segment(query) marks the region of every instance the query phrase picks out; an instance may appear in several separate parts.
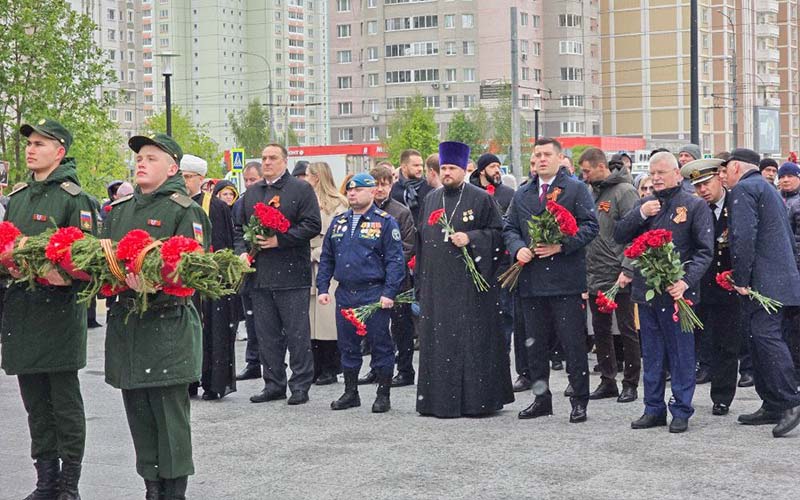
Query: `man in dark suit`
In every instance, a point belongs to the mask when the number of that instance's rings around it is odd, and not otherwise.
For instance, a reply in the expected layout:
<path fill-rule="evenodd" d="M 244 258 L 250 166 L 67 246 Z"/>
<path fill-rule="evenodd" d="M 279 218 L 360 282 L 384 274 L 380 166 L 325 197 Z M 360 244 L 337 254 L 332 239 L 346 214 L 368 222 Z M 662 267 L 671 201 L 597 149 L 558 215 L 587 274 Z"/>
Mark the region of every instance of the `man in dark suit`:
<path fill-rule="evenodd" d="M 743 338 L 741 324 L 739 317 L 740 303 L 736 293 L 727 291 L 715 283 L 717 274 L 731 269 L 729 230 L 730 197 L 719 176 L 722 159 L 699 159 L 684 165 L 681 170 L 681 174 L 694 185 L 697 195 L 705 200 L 713 213 L 714 231 L 714 257 L 710 266 L 701 280 L 700 286 L 702 301 L 697 308 L 697 312 L 704 326 L 704 330 L 698 330 L 696 334 L 700 337 L 706 337 L 710 346 L 712 415 L 726 415 L 736 392 L 738 365 L 738 358 Z M 698 343 L 703 341 L 697 338 Z"/>
<path fill-rule="evenodd" d="M 734 150 L 726 162 L 727 182 L 731 189 L 730 235 L 734 282 L 738 293 L 747 297 L 751 289 L 789 306 L 800 306 L 800 277 L 795 260 L 796 251 L 787 213 L 780 195 L 758 172 L 759 155 L 753 151 L 740 148 Z M 800 424 L 800 392 L 789 349 L 782 335 L 783 313 L 769 314 L 754 301 L 743 301 L 744 320 L 749 327 L 750 350 L 754 366 L 755 389 L 763 402 L 761 408 L 754 413 L 739 415 L 739 422 L 748 425 L 776 424 L 772 431 L 774 437 L 784 436 Z"/>

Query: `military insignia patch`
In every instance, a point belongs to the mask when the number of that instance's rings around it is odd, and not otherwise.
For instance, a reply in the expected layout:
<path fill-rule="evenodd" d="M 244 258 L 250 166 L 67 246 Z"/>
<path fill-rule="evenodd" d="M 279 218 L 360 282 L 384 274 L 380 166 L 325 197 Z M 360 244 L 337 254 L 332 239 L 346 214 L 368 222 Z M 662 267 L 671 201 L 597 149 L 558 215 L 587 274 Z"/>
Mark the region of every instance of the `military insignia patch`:
<path fill-rule="evenodd" d="M 396 241 L 400 241 L 401 239 L 401 235 L 399 229 L 396 228 L 392 230 L 392 238 Z"/>
<path fill-rule="evenodd" d="M 92 216 L 90 211 L 80 210 L 80 223 L 81 229 L 86 230 L 92 230 Z"/>
<path fill-rule="evenodd" d="M 552 191 L 547 194 L 546 199 L 549 201 L 557 202 L 558 197 L 561 193 L 563 189 L 556 187 L 551 190 Z"/>
<path fill-rule="evenodd" d="M 201 244 L 203 244 L 203 228 L 202 224 L 194 222 L 193 221 L 192 226 L 195 240 L 199 242 Z"/>
<path fill-rule="evenodd" d="M 677 224 L 683 223 L 687 221 L 687 208 L 684 206 L 680 206 L 682 207 L 677 207 L 675 217 L 673 218 L 673 222 Z"/>
<path fill-rule="evenodd" d="M 605 212 L 609 212 L 611 207 L 611 205 L 609 201 L 604 201 L 599 203 L 598 208 L 601 211 Z"/>
<path fill-rule="evenodd" d="M 33 214 L 32 219 L 36 221 L 42 222 L 46 222 L 48 219 L 47 215 L 39 214 Z"/>
<path fill-rule="evenodd" d="M 147 221 L 147 225 L 150 226 L 157 227 L 161 227 L 162 224 L 160 220 L 152 219 L 148 219 Z"/>

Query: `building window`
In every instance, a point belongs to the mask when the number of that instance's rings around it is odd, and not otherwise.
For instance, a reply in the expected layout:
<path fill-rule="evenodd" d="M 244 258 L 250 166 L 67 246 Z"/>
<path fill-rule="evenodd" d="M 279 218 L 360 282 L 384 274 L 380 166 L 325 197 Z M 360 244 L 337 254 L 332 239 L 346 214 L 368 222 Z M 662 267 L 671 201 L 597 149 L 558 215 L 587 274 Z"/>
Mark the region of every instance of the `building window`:
<path fill-rule="evenodd" d="M 446 97 L 446 105 L 447 109 L 452 109 L 457 108 L 458 104 L 458 100 L 457 96 L 450 95 Z"/>
<path fill-rule="evenodd" d="M 444 19 L 443 24 L 445 29 L 451 29 L 455 28 L 455 15 L 453 14 L 446 14 L 445 16 L 444 14 Z"/>
<path fill-rule="evenodd" d="M 472 82 L 476 81 L 476 72 L 474 68 L 464 68 L 464 82 Z"/>
<path fill-rule="evenodd" d="M 449 68 L 444 71 L 446 71 L 445 82 L 451 83 L 457 81 L 457 69 L 453 68 Z"/>
<path fill-rule="evenodd" d="M 537 15 L 532 15 L 532 27 L 535 28 L 539 28 L 541 23 L 541 17 Z"/>
<path fill-rule="evenodd" d="M 465 95 L 463 101 L 464 99 L 464 103 L 463 107 L 466 108 L 471 108 L 475 106 L 476 104 L 476 96 L 474 95 Z"/>
<path fill-rule="evenodd" d="M 380 134 L 379 130 L 380 130 L 378 126 L 370 126 L 368 129 L 368 140 L 371 141 L 378 141 L 380 138 Z"/>
<path fill-rule="evenodd" d="M 585 134 L 585 126 L 584 122 L 574 121 L 566 121 L 561 123 L 561 134 Z"/>
<path fill-rule="evenodd" d="M 463 55 L 475 55 L 475 42 L 473 41 L 463 41 L 462 45 Z"/>
<path fill-rule="evenodd" d="M 339 142 L 352 142 L 354 134 L 352 128 L 343 128 L 338 130 L 338 134 L 339 138 Z"/>
<path fill-rule="evenodd" d="M 559 48 L 560 54 L 583 55 L 583 43 L 576 41 L 571 41 L 559 41 Z"/>
<path fill-rule="evenodd" d="M 540 56 L 541 54 L 541 43 L 539 42 L 533 42 L 533 55 L 536 56 Z"/>
<path fill-rule="evenodd" d="M 373 35 L 377 34 L 377 29 L 378 31 L 377 25 L 377 21 L 373 20 L 367 22 L 367 31 L 368 35 Z"/>
<path fill-rule="evenodd" d="M 372 73 L 368 74 L 368 86 L 371 87 L 377 87 L 379 84 L 379 74 L 377 73 Z"/>
<path fill-rule="evenodd" d="M 526 67 L 522 67 L 521 70 L 521 79 L 525 81 L 526 81 L 530 80 L 530 68 Z"/>
<path fill-rule="evenodd" d="M 424 97 L 425 103 L 425 107 L 427 108 L 438 109 L 440 105 L 440 99 L 438 95 L 434 95 L 436 96 L 426 96 Z"/>
<path fill-rule="evenodd" d="M 581 95 L 562 95 L 561 98 L 561 107 L 566 108 L 582 108 L 584 105 L 584 97 Z"/>
<path fill-rule="evenodd" d="M 582 18 L 580 15 L 572 14 L 559 14 L 559 27 L 582 27 Z"/>
<path fill-rule="evenodd" d="M 341 89 L 351 89 L 352 87 L 352 77 L 350 76 L 342 76 L 338 77 L 338 88 Z"/>
<path fill-rule="evenodd" d="M 337 37 L 340 38 L 350 38 L 351 36 L 351 25 L 349 24 L 340 24 L 342 25 L 337 25 Z"/>
<path fill-rule="evenodd" d="M 571 67 L 561 67 L 561 81 L 583 81 L 583 68 Z"/>
<path fill-rule="evenodd" d="M 133 120 L 133 112 L 129 110 L 126 110 L 124 113 L 124 120 L 127 122 L 132 122 Z"/>
<path fill-rule="evenodd" d="M 520 22 L 521 26 L 527 26 L 528 24 L 529 17 L 528 14 L 523 12 L 524 13 L 520 13 Z"/>
<path fill-rule="evenodd" d="M 107 19 L 112 21 L 115 20 L 115 16 L 116 12 L 114 9 L 108 9 L 107 12 Z"/>
<path fill-rule="evenodd" d="M 338 114 L 341 116 L 345 116 L 352 115 L 352 102 L 340 102 L 338 105 Z"/>
<path fill-rule="evenodd" d="M 337 51 L 336 55 L 337 57 L 337 62 L 340 63 L 351 63 L 352 61 L 352 52 L 349 50 L 345 50 L 341 51 Z"/>
<path fill-rule="evenodd" d="M 379 58 L 378 47 L 368 47 L 367 50 L 367 57 L 368 61 L 377 61 Z"/>
<path fill-rule="evenodd" d="M 448 56 L 455 56 L 456 54 L 456 42 L 450 41 L 446 42 L 445 43 L 445 55 Z"/>
<path fill-rule="evenodd" d="M 110 30 L 107 30 L 107 39 L 110 41 L 115 41 L 116 37 L 116 30 L 112 29 L 108 29 Z"/>
<path fill-rule="evenodd" d="M 349 12 L 351 9 L 351 0 L 337 0 L 337 12 Z"/>
<path fill-rule="evenodd" d="M 473 28 L 474 26 L 474 15 L 472 14 L 462 14 L 462 27 L 465 28 Z"/>
<path fill-rule="evenodd" d="M 385 46 L 385 57 L 389 58 L 398 57 L 423 56 L 436 55 L 439 53 L 439 42 L 435 41 L 430 42 L 421 42 L 407 43 L 388 45 Z"/>

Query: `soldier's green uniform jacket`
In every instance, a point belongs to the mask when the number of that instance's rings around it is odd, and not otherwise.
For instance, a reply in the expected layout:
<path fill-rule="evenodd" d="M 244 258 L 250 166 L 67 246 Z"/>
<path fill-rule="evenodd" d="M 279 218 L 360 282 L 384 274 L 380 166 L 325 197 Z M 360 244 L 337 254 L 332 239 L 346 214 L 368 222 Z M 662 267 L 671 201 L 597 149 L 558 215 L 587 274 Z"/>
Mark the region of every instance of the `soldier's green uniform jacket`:
<path fill-rule="evenodd" d="M 109 310 L 106 337 L 105 370 L 106 382 L 116 388 L 131 389 L 185 384 L 200 380 L 202 353 L 202 329 L 198 314 L 189 298 L 179 298 L 159 292 L 151 295 L 148 310 L 141 316 L 136 312 L 129 314 L 130 303 L 135 294 L 131 291 L 122 293 Z M 196 239 L 207 249 L 211 232 L 210 222 L 203 210 L 186 195 L 183 178 L 176 174 L 166 180 L 164 184 L 151 194 L 144 194 L 137 188 L 134 195 L 115 201 L 105 221 L 104 233 L 107 238 L 118 241 L 132 229 L 145 229 L 153 238 L 164 239 L 178 234 Z"/>
<path fill-rule="evenodd" d="M 6 292 L 4 310 L 0 331 L 2 335 L 2 367 L 8 375 L 14 375 L 78 370 L 86 365 L 87 308 L 85 304 L 77 304 L 76 294 L 82 283 L 75 282 L 70 286 L 61 287 L 36 285 L 33 290 L 28 290 L 28 283 L 12 284 Z M 26 187 L 19 189 L 11 194 L 6 219 L 16 225 L 24 235 L 33 236 L 53 227 L 75 226 L 87 233 L 93 233 L 96 228 L 95 212 L 89 195 L 82 190 L 78 181 L 75 161 L 66 157 L 45 181 L 35 181 L 32 176 Z"/>

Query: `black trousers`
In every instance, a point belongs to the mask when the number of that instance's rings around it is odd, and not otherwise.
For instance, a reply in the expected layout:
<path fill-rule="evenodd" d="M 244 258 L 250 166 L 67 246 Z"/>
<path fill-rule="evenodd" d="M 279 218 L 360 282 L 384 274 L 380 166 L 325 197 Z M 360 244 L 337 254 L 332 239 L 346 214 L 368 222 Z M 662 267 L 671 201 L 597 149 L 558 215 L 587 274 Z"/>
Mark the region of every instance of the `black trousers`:
<path fill-rule="evenodd" d="M 31 439 L 31 455 L 34 460 L 47 460 L 59 458 L 72 461 L 81 462 L 84 454 L 86 430 L 84 408 L 77 371 L 18 375 L 18 382 L 23 403 L 28 416 L 28 422 Z"/>
<path fill-rule="evenodd" d="M 783 334 L 791 355 L 794 367 L 800 382 L 800 307 L 796 306 L 789 306 L 784 308 Z"/>
<path fill-rule="evenodd" d="M 623 348 L 624 371 L 623 376 L 623 386 L 632 387 L 638 387 L 641 371 L 641 348 L 639 338 L 635 328 L 634 315 L 634 305 L 630 293 L 621 293 L 616 296 L 615 300 L 619 307 L 613 313 L 616 317 Z M 596 295 L 592 295 L 588 301 L 592 312 L 592 326 L 594 331 L 597 360 L 603 382 L 616 382 L 617 366 L 617 358 L 612 330 L 613 320 L 612 315 L 599 312 L 596 302 Z"/>
<path fill-rule="evenodd" d="M 260 368 L 261 363 L 258 344 L 258 340 L 256 332 L 255 325 L 253 306 L 249 293 L 242 293 L 241 296 L 243 305 L 246 331 L 247 337 L 245 355 L 245 360 L 247 368 L 254 367 Z"/>
<path fill-rule="evenodd" d="M 399 304 L 394 307 L 391 312 L 391 324 L 390 329 L 397 353 L 396 361 L 398 374 L 413 377 L 415 376 L 415 371 L 413 365 L 413 351 L 414 326 L 411 308 L 411 304 Z"/>
<path fill-rule="evenodd" d="M 729 304 L 710 304 L 702 302 L 697 306 L 697 313 L 705 328 L 698 333 L 702 342 L 711 345 L 709 364 L 712 376 L 711 385 L 711 398 L 714 404 L 722 403 L 729 406 L 733 400 L 736 392 L 738 373 L 738 360 L 743 337 L 741 332 L 742 326 L 740 314 L 739 300 Z"/>
<path fill-rule="evenodd" d="M 522 298 L 521 302 L 529 348 L 529 371 L 534 393 L 537 397 L 552 397 L 549 387 L 550 359 L 550 349 L 556 339 L 560 341 L 566 361 L 566 369 L 569 381 L 573 388 L 575 396 L 570 398 L 573 405 L 580 403 L 584 404 L 588 403 L 589 387 L 589 379 L 585 329 L 586 317 L 582 297 L 578 294 L 562 296 Z"/>
<path fill-rule="evenodd" d="M 753 362 L 755 389 L 762 401 L 765 409 L 769 411 L 778 411 L 792 408 L 800 404 L 800 394 L 798 390 L 798 380 L 792 360 L 789 348 L 784 338 L 782 329 L 783 313 L 769 314 L 762 308 L 748 303 L 744 315 L 746 323 L 750 329 L 749 343 L 750 351 Z"/>
<path fill-rule="evenodd" d="M 512 310 L 513 314 L 513 329 L 512 336 L 514 348 L 514 358 L 515 370 L 517 374 L 530 379 L 529 368 L 529 347 L 530 343 L 527 336 L 521 299 L 518 294 L 514 294 L 512 298 L 513 306 Z M 548 356 L 551 361 L 564 361 L 563 347 L 557 337 L 553 337 L 549 350 Z"/>
<path fill-rule="evenodd" d="M 287 380 L 285 359 L 288 347 L 292 375 L 287 384 L 291 391 L 308 391 L 313 379 L 313 356 L 311 348 L 309 308 L 310 294 L 308 288 L 286 290 L 254 289 L 250 293 L 263 373 L 266 389 L 271 392 L 286 392 Z"/>
<path fill-rule="evenodd" d="M 340 356 L 336 340 L 321 340 L 311 339 L 314 367 L 314 373 L 313 380 L 315 381 L 321 375 L 329 373 L 334 375 L 341 372 Z"/>

